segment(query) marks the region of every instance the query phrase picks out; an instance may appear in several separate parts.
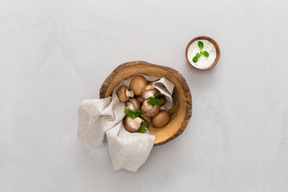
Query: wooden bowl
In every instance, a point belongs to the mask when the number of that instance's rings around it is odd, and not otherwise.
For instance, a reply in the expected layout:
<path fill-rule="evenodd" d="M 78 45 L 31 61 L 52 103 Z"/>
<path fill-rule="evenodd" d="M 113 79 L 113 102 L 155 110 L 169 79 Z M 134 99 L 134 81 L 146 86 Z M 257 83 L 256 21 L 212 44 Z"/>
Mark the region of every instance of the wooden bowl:
<path fill-rule="evenodd" d="M 201 70 L 208 70 L 214 67 L 218 62 L 220 58 L 220 49 L 216 41 L 213 39 L 207 36 L 199 36 L 193 39 L 187 44 L 185 52 L 186 59 L 189 64 L 190 65 L 196 69 Z M 195 66 L 190 62 L 192 61 L 189 61 L 187 54 L 189 46 L 190 46 L 194 41 L 202 39 L 210 41 L 214 46 L 216 50 L 216 56 L 215 60 L 209 67 L 205 68 L 199 68 Z"/>
<path fill-rule="evenodd" d="M 154 146 L 163 144 L 168 142 L 180 135 L 185 129 L 188 124 L 192 114 L 192 99 L 191 95 L 190 90 L 186 81 L 182 75 L 177 71 L 171 68 L 163 66 L 151 64 L 143 61 L 132 61 L 134 62 L 129 62 L 119 65 L 107 78 L 102 85 L 100 89 L 100 98 L 104 98 L 112 95 L 112 93 L 115 88 L 120 83 L 124 80 L 136 74 L 143 74 L 151 76 L 160 77 L 165 77 L 175 84 L 175 88 L 172 96 L 173 98 L 173 105 L 169 112 L 171 115 L 171 119 L 168 124 L 164 127 L 160 128 L 148 127 L 150 134 L 155 135 L 155 141 Z"/>

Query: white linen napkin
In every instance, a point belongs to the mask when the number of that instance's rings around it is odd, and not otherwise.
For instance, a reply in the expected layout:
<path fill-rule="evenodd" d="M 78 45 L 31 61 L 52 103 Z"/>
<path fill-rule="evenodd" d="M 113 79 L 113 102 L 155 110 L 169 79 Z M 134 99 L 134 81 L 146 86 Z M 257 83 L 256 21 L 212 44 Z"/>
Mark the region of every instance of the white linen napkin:
<path fill-rule="evenodd" d="M 125 111 L 125 103 L 120 102 L 116 92 L 121 85 L 126 85 L 128 88 L 131 78 L 125 80 L 116 87 L 111 96 L 101 99 L 83 100 L 79 106 L 78 115 L 78 136 L 94 147 L 104 144 L 106 135 L 108 143 L 109 152 L 112 162 L 114 170 L 124 169 L 135 172 L 144 164 L 148 157 L 155 141 L 155 136 L 144 133 L 131 133 L 125 130 L 122 119 L 125 117 L 124 109 Z M 167 79 L 163 77 L 162 78 L 143 75 L 148 81 L 153 81 L 158 80 L 152 84 L 161 93 L 166 97 L 167 101 L 168 102 L 164 105 L 167 111 L 173 106 L 172 96 L 174 84 Z"/>

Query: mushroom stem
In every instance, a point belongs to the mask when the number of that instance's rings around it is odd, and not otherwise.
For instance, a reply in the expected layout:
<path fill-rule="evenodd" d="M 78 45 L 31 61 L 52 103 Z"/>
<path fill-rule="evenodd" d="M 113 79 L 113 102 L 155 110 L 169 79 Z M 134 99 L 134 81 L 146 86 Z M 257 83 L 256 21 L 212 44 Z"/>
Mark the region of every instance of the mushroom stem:
<path fill-rule="evenodd" d="M 126 110 L 127 109 L 129 109 L 133 111 L 134 113 L 136 111 L 135 107 L 131 102 L 127 102 Z"/>
<path fill-rule="evenodd" d="M 130 92 L 128 89 L 125 85 L 123 85 L 119 87 L 117 93 L 117 95 L 120 101 L 123 102 L 128 102 L 126 101 L 130 98 L 128 97 L 134 97 L 134 92 L 131 90 Z"/>
<path fill-rule="evenodd" d="M 155 91 L 147 91 L 147 92 L 143 94 L 143 98 L 146 99 L 150 98 L 148 97 L 153 97 L 154 98 Z"/>
<path fill-rule="evenodd" d="M 135 117 L 137 118 L 133 119 L 130 117 L 126 116 L 125 120 L 124 121 L 124 126 L 126 130 L 132 133 L 133 132 L 135 132 L 139 130 L 141 126 L 141 124 L 143 121 L 144 120 L 139 117 Z"/>
<path fill-rule="evenodd" d="M 160 109 L 160 106 L 159 105 L 155 105 L 153 106 L 147 103 L 148 101 L 149 100 L 145 100 L 143 103 L 142 108 L 141 106 L 142 114 L 149 117 L 153 117 L 157 115 Z"/>
<path fill-rule="evenodd" d="M 133 111 L 134 113 L 135 111 L 140 109 L 140 104 L 138 100 L 134 98 L 130 98 L 127 103 L 126 109 L 129 109 Z"/>
<path fill-rule="evenodd" d="M 130 92 L 127 88 L 126 90 L 126 96 L 129 97 L 134 97 L 134 92 L 131 90 Z"/>
<path fill-rule="evenodd" d="M 157 91 L 152 85 L 148 85 L 143 88 L 145 89 L 142 89 L 142 97 L 145 99 L 149 99 L 147 98 L 152 97 L 154 98 Z"/>
<path fill-rule="evenodd" d="M 153 108 L 153 106 L 149 104 L 148 105 L 148 100 L 146 100 L 143 102 L 142 109 L 142 110 L 147 111 L 154 109 Z"/>

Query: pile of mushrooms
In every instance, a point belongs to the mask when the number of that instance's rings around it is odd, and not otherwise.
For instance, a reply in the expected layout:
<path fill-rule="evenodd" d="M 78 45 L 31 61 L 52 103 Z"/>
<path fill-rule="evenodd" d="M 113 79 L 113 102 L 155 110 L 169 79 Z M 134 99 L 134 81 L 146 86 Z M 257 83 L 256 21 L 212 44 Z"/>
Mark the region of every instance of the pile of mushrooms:
<path fill-rule="evenodd" d="M 129 88 L 125 86 L 119 86 L 117 93 L 118 97 L 121 102 L 126 103 L 126 109 L 131 110 L 132 116 L 126 115 L 124 119 L 124 126 L 127 131 L 132 132 L 137 132 L 145 122 L 146 125 L 152 125 L 158 128 L 164 127 L 170 120 L 170 114 L 166 111 L 164 106 L 163 106 L 166 102 L 166 98 L 162 95 L 161 95 L 157 89 L 152 86 L 153 82 L 149 82 L 141 75 L 136 75 L 130 80 Z"/>

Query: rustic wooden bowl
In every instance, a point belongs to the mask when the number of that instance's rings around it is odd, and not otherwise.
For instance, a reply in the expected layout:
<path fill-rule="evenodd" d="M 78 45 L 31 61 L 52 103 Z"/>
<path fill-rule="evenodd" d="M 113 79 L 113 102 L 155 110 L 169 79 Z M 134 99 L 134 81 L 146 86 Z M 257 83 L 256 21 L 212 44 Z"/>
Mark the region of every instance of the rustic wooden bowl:
<path fill-rule="evenodd" d="M 201 70 L 208 70 L 214 67 L 218 62 L 220 58 L 220 49 L 216 41 L 213 39 L 207 36 L 200 36 L 196 37 L 189 42 L 186 47 L 185 53 L 186 59 L 189 64 L 190 65 L 196 69 Z M 187 54 L 189 46 L 190 46 L 194 41 L 202 39 L 210 41 L 214 46 L 216 50 L 216 56 L 215 60 L 209 67 L 205 68 L 199 68 L 195 66 L 190 62 L 192 61 L 189 61 Z"/>
<path fill-rule="evenodd" d="M 124 80 L 136 74 L 143 74 L 151 76 L 160 77 L 165 77 L 175 84 L 175 88 L 172 96 L 173 98 L 173 105 L 169 112 L 171 115 L 171 119 L 169 123 L 164 127 L 160 128 L 149 127 L 149 132 L 156 137 L 154 145 L 160 145 L 166 143 L 180 135 L 185 129 L 188 124 L 192 114 L 192 99 L 191 95 L 190 90 L 186 81 L 182 75 L 177 71 L 173 69 L 168 67 L 151 64 L 143 61 L 132 61 L 134 62 L 129 62 L 119 65 L 107 78 L 102 85 L 100 89 L 100 98 L 104 98 L 110 96 L 115 88 L 120 83 Z"/>

